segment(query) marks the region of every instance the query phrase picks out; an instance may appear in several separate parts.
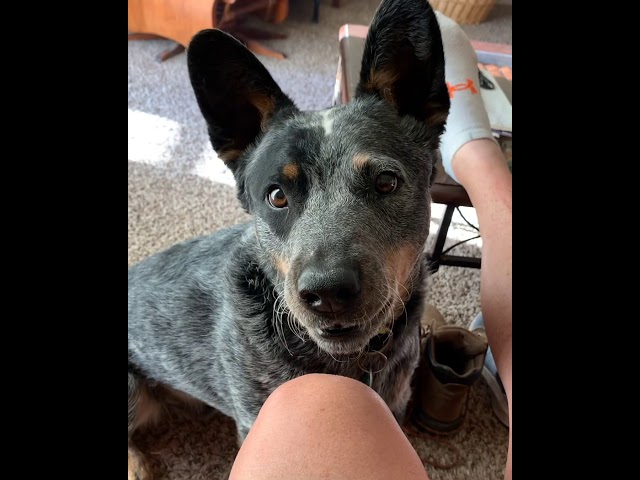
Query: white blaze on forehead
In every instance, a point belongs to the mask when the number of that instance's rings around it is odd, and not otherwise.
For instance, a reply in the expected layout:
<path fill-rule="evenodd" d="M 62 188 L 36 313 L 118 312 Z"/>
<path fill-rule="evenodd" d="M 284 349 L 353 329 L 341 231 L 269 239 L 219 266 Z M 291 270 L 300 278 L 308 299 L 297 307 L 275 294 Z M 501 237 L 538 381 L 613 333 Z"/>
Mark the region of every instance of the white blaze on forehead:
<path fill-rule="evenodd" d="M 332 114 L 331 110 L 326 110 L 319 113 L 322 118 L 322 125 L 327 136 L 331 134 L 334 120 L 330 117 Z"/>

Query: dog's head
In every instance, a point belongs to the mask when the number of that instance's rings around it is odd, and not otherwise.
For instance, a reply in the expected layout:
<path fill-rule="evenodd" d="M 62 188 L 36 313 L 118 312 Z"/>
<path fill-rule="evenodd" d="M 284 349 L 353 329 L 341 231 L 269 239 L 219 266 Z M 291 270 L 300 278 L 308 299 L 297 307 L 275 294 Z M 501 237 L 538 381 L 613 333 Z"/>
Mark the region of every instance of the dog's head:
<path fill-rule="evenodd" d="M 190 78 L 214 148 L 236 177 L 240 202 L 255 216 L 256 232 L 265 262 L 270 266 L 277 292 L 282 295 L 289 312 L 321 348 L 335 355 L 361 351 L 373 337 L 398 316 L 414 287 L 430 220 L 430 188 L 437 148 L 449 110 L 449 98 L 444 76 L 444 56 L 440 32 L 434 13 L 426 0 L 384 0 L 376 12 L 366 41 L 359 84 L 352 103 L 318 112 L 300 112 L 253 54 L 232 37 L 218 30 L 205 30 L 194 37 L 187 52 Z"/>

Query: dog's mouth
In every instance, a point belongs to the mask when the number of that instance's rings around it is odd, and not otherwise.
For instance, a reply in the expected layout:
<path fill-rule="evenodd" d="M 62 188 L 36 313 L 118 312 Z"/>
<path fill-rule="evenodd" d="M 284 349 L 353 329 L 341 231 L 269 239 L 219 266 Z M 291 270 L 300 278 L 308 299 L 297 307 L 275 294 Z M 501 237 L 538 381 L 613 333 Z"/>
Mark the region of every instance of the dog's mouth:
<path fill-rule="evenodd" d="M 332 339 L 344 337 L 349 335 L 359 328 L 356 325 L 344 327 L 340 324 L 335 324 L 325 328 L 317 328 L 318 335 L 326 339 Z"/>
<path fill-rule="evenodd" d="M 388 304 L 384 304 L 380 309 L 368 315 L 356 315 L 353 320 L 344 319 L 345 321 L 336 319 L 329 321 L 303 315 L 298 319 L 307 331 L 312 339 L 316 342 L 321 349 L 333 355 L 351 355 L 365 349 L 370 342 L 391 319 L 393 310 Z M 353 322 L 357 318 L 362 318 L 363 316 L 370 319 L 365 323 L 359 321 Z"/>

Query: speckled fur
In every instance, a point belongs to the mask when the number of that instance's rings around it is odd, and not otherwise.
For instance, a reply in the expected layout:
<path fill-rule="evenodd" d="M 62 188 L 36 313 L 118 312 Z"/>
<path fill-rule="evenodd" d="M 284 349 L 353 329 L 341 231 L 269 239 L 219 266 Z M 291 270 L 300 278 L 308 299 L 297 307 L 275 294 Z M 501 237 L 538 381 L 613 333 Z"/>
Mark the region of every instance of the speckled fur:
<path fill-rule="evenodd" d="M 350 104 L 319 112 L 301 112 L 279 88 L 258 60 L 235 39 L 217 30 L 206 30 L 195 36 L 188 50 L 189 71 L 196 98 L 207 124 L 212 145 L 236 176 L 239 199 L 254 220 L 179 244 L 131 266 L 128 275 L 129 437 L 147 419 L 153 417 L 163 393 L 170 389 L 215 408 L 235 419 L 240 441 L 246 436 L 268 394 L 287 380 L 309 373 L 329 373 L 362 379 L 363 364 L 381 372 L 374 374 L 372 387 L 387 403 L 398 419 L 402 419 L 410 394 L 410 381 L 419 358 L 419 323 L 424 297 L 425 266 L 422 251 L 429 231 L 430 189 L 437 150 L 450 104 L 444 78 L 444 59 L 438 24 L 426 0 L 385 0 L 376 13 L 367 42 L 357 96 Z M 305 268 L 314 262 L 327 268 L 347 263 L 357 266 L 363 291 L 354 308 L 329 319 L 308 308 L 298 295 L 298 281 Z M 385 351 L 387 362 L 366 364 L 372 340 L 385 325 L 393 328 L 393 340 Z M 329 321 L 358 326 L 347 338 L 327 339 L 317 334 Z M 376 177 L 390 171 L 399 178 L 398 189 L 384 196 L 375 190 Z M 264 200 L 274 185 L 285 191 L 289 203 L 284 209 L 275 209 Z"/>

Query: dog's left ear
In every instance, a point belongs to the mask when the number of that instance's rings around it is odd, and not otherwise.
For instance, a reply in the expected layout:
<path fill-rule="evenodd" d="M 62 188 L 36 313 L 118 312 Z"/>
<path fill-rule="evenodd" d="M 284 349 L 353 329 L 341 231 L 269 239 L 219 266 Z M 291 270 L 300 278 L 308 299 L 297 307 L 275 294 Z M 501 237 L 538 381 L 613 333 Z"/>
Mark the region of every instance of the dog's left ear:
<path fill-rule="evenodd" d="M 245 46 L 228 34 L 216 29 L 208 29 L 200 32 L 194 36 L 187 49 L 187 61 L 191 83 L 200 109 L 207 123 L 210 139 L 214 149 L 227 166 L 235 173 L 238 166 L 236 161 L 250 144 L 255 141 L 259 134 L 267 129 L 270 120 L 276 111 L 288 107 L 295 108 L 293 102 L 284 94 L 263 65 Z"/>
<path fill-rule="evenodd" d="M 400 115 L 409 115 L 443 131 L 450 105 L 449 95 L 445 81 L 444 58 L 442 39 L 438 23 L 433 10 L 427 0 L 383 0 L 373 18 L 365 44 L 359 83 L 356 90 L 356 96 L 375 95 L 383 99 L 397 110 Z"/>

